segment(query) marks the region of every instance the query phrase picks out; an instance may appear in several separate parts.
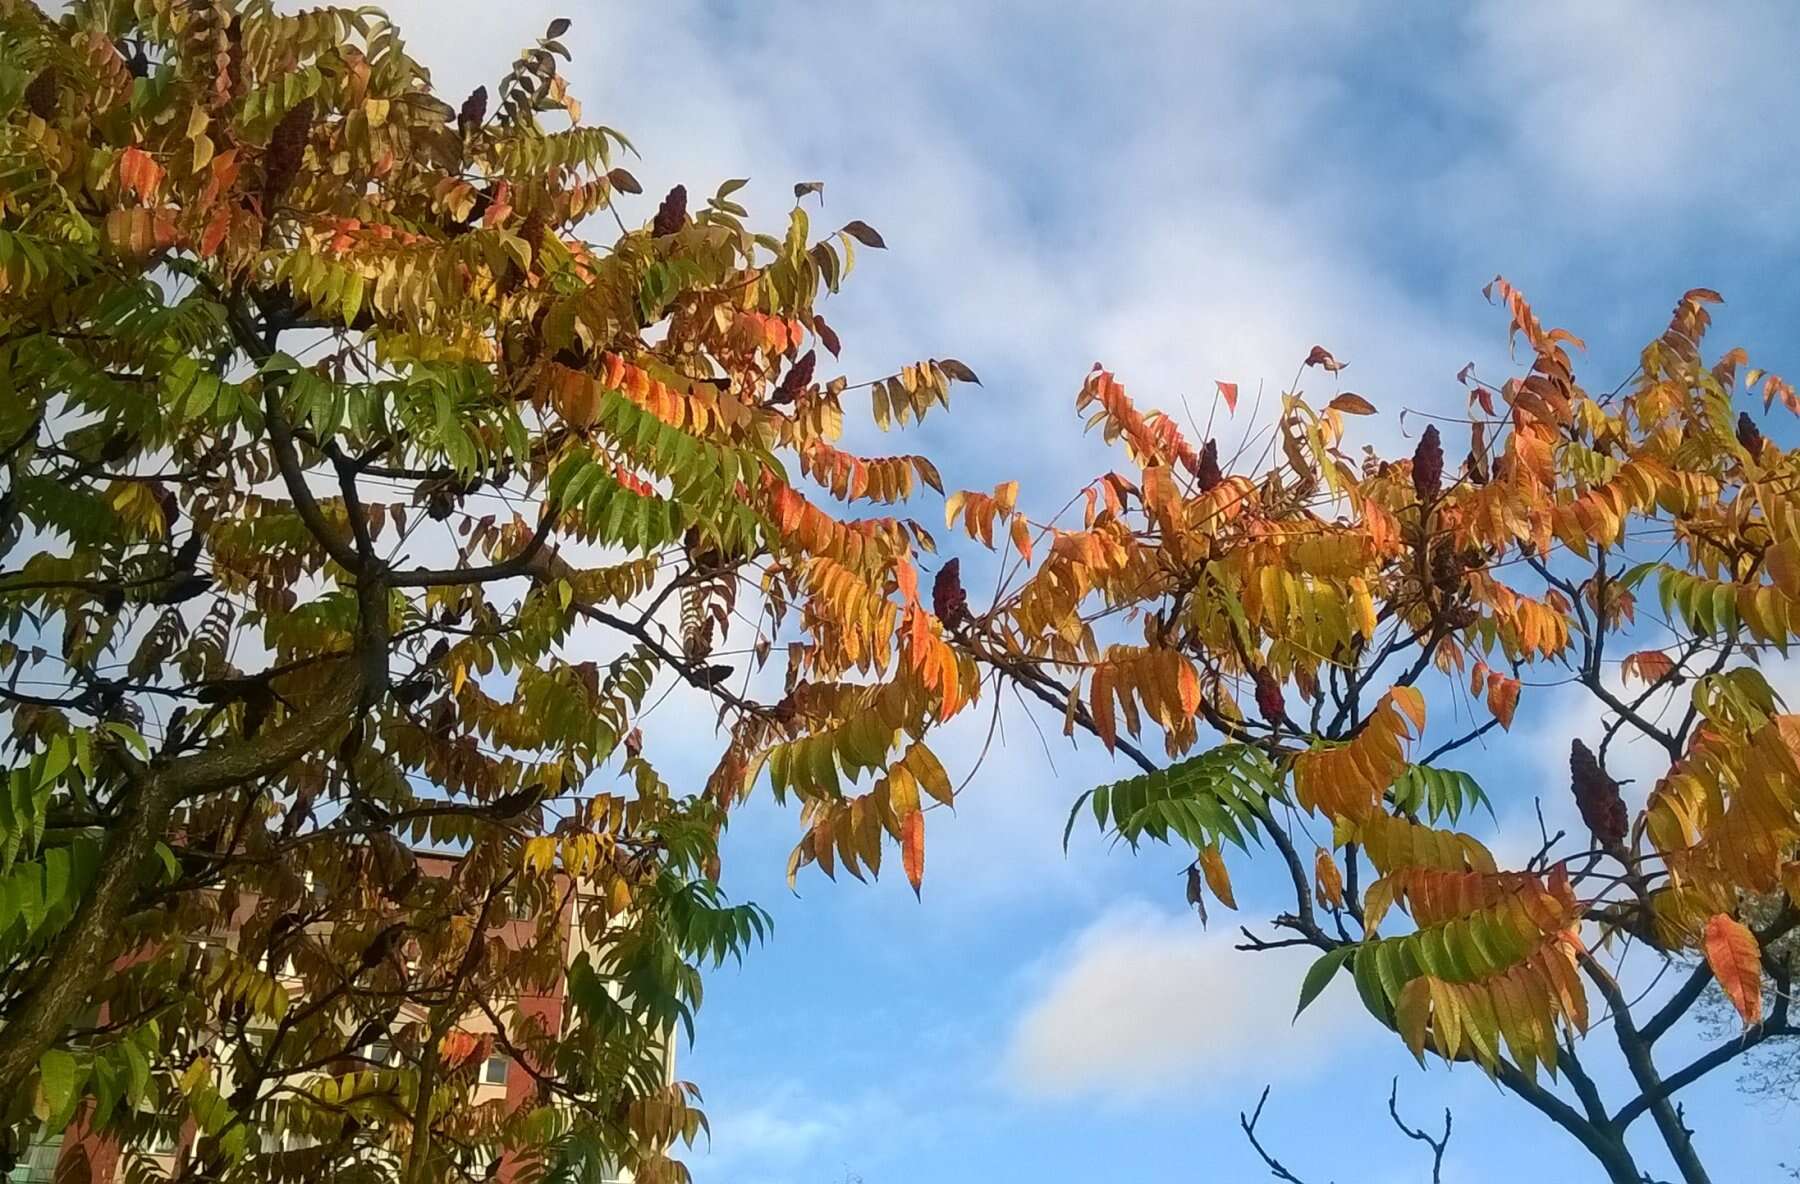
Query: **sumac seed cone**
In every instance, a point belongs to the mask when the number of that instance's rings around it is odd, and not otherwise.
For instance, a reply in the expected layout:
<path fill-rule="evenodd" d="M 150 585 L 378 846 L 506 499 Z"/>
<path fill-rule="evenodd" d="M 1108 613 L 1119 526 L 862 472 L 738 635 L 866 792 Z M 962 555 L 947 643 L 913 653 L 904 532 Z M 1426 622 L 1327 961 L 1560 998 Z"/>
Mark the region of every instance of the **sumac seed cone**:
<path fill-rule="evenodd" d="M 1412 479 L 1414 488 L 1420 502 L 1429 504 L 1441 490 L 1444 464 L 1444 456 L 1439 432 L 1435 425 L 1428 425 L 1422 435 L 1413 456 Z"/>
<path fill-rule="evenodd" d="M 299 175 L 314 116 L 314 102 L 308 97 L 288 111 L 274 128 L 264 159 L 264 212 L 265 218 Z"/>
<path fill-rule="evenodd" d="M 660 204 L 652 224 L 652 234 L 656 237 L 662 237 L 674 234 L 680 230 L 685 223 L 687 215 L 687 194 L 684 186 L 676 185 L 669 192 Z"/>
<path fill-rule="evenodd" d="M 24 92 L 24 100 L 28 111 L 47 122 L 55 116 L 58 105 L 58 74 L 55 67 L 48 67 L 35 76 Z"/>
<path fill-rule="evenodd" d="M 1736 436 L 1738 441 L 1753 458 L 1760 459 L 1763 451 L 1764 437 L 1755 423 L 1747 412 L 1740 412 L 1736 426 Z"/>
<path fill-rule="evenodd" d="M 775 389 L 773 401 L 779 404 L 791 403 L 803 391 L 812 384 L 816 365 L 816 350 L 808 350 L 790 369 Z"/>
<path fill-rule="evenodd" d="M 1223 476 L 1218 457 L 1217 440 L 1207 439 L 1204 444 L 1194 471 L 1201 492 L 1209 492 L 1223 482 Z"/>
<path fill-rule="evenodd" d="M 1254 673 L 1256 706 L 1263 718 L 1272 725 L 1278 726 L 1283 722 L 1285 714 L 1285 706 L 1280 683 L 1265 669 L 1259 669 Z"/>
<path fill-rule="evenodd" d="M 1596 840 L 1603 846 L 1612 846 L 1623 841 L 1629 829 L 1628 813 L 1617 783 L 1600 766 L 1595 756 L 1582 740 L 1575 739 L 1571 747 L 1571 777 L 1572 791 L 1584 822 Z"/>
<path fill-rule="evenodd" d="M 485 122 L 488 102 L 488 93 L 485 86 L 477 86 L 465 100 L 458 113 L 458 129 L 465 137 L 478 129 Z"/>
<path fill-rule="evenodd" d="M 969 618 L 967 596 L 960 580 L 960 560 L 952 557 L 937 571 L 932 590 L 932 605 L 934 614 L 948 627 L 954 627 Z"/>

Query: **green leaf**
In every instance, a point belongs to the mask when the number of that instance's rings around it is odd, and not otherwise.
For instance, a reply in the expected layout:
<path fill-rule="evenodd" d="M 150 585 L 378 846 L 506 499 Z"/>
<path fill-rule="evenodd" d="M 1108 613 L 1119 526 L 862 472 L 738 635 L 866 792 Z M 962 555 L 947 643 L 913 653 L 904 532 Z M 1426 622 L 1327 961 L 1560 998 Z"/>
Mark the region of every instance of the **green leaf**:
<path fill-rule="evenodd" d="M 39 1063 L 40 1086 L 49 1110 L 49 1117 L 46 1124 L 50 1129 L 59 1129 L 65 1125 L 74 1108 L 79 1084 L 78 1063 L 72 1053 L 58 1049 L 52 1049 L 44 1053 Z"/>
<path fill-rule="evenodd" d="M 1344 945 L 1328 952 L 1314 962 L 1304 978 L 1294 1018 L 1298 1017 L 1322 992 L 1343 966 L 1356 952 L 1359 947 L 1355 945 Z"/>

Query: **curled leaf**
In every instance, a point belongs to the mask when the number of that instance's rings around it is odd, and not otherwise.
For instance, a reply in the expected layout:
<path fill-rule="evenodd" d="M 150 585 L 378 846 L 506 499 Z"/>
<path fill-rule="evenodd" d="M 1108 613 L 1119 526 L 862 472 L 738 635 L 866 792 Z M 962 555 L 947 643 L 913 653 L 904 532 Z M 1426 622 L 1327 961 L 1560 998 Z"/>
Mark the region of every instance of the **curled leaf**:
<path fill-rule="evenodd" d="M 1333 398 L 1328 404 L 1329 408 L 1347 414 L 1363 416 L 1376 414 L 1378 408 L 1360 395 L 1352 392 L 1345 392 Z"/>
<path fill-rule="evenodd" d="M 1186 874 L 1186 902 L 1196 909 L 1203 927 L 1207 924 L 1207 916 L 1201 872 L 1197 863 L 1188 867 Z"/>
<path fill-rule="evenodd" d="M 1336 373 L 1347 367 L 1347 363 L 1340 362 L 1327 350 L 1323 346 L 1315 345 L 1309 353 L 1304 364 L 1309 367 L 1318 366 L 1332 373 Z"/>

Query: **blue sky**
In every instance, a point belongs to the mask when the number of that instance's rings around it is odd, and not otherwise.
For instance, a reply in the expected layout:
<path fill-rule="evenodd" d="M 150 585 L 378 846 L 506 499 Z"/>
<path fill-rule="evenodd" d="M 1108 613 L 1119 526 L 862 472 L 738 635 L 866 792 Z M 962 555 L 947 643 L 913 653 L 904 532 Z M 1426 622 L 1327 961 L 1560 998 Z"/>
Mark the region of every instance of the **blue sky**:
<path fill-rule="evenodd" d="M 961 357 L 985 379 L 917 440 L 963 488 L 1020 478 L 1024 507 L 1042 517 L 1108 462 L 1071 411 L 1081 376 L 1100 359 L 1147 405 L 1203 404 L 1216 378 L 1278 391 L 1315 341 L 1352 363 L 1341 378 L 1388 413 L 1369 440 L 1396 449 L 1399 408 L 1455 409 L 1462 364 L 1505 375 L 1505 319 L 1478 292 L 1499 271 L 1590 344 L 1583 375 L 1610 388 L 1689 286 L 1723 291 L 1716 345 L 1745 344 L 1758 364 L 1799 373 L 1795 127 L 1800 9 L 1777 4 L 1161 5 L 1137 4 L 562 4 L 408 0 L 388 6 L 451 97 L 497 75 L 552 16 L 572 16 L 573 77 L 589 118 L 621 128 L 641 146 L 642 217 L 676 180 L 703 194 L 729 176 L 754 179 L 741 198 L 776 226 L 795 181 L 825 180 L 824 224 L 860 216 L 882 230 L 892 250 L 864 253 L 844 295 L 827 304 L 853 382 L 923 356 Z M 1423 1181 L 1427 1163 L 1386 1121 L 1388 1077 L 1417 1123 L 1451 1105 L 1457 1124 L 1444 1179 L 1462 1184 L 1599 1180 L 1567 1137 L 1469 1072 L 1421 1071 L 1334 987 L 1295 1028 L 1287 1024 L 1304 961 L 1236 954 L 1221 920 L 1208 933 L 1182 908 L 1179 852 L 1113 853 L 1082 831 L 1065 859 L 1059 828 L 1077 793 L 1126 771 L 1056 738 L 1046 751 L 1018 708 L 955 817 L 933 814 L 923 902 L 896 876 L 872 887 L 804 878 L 798 900 L 782 884 L 796 819 L 759 799 L 730 833 L 726 886 L 776 914 L 775 943 L 709 979 L 699 1041 L 681 1067 L 706 1090 L 715 1142 L 691 1161 L 700 1184 L 777 1184 L 1141 1180 L 1233 1181 L 1266 1178 L 1236 1129 L 1236 1113 L 1273 1082 L 1265 1129 L 1273 1148 L 1307 1181 Z M 1511 739 L 1464 762 L 1494 794 L 1503 821 L 1528 817 L 1534 791 L 1560 810 L 1568 740 L 1598 718 L 1568 691 L 1527 692 Z M 1791 1114 L 1744 1104 L 1725 1077 L 1683 1098 L 1718 1180 L 1763 1182 L 1800 1154 Z M 691 754 L 697 778 L 715 753 L 708 714 L 664 707 L 649 731 Z M 1279 883 L 1236 862 L 1246 920 L 1280 908 Z M 986 716 L 956 730 L 940 748 L 959 777 L 979 751 Z M 1646 1122 L 1635 1131 L 1646 1168 L 1668 1174 Z"/>

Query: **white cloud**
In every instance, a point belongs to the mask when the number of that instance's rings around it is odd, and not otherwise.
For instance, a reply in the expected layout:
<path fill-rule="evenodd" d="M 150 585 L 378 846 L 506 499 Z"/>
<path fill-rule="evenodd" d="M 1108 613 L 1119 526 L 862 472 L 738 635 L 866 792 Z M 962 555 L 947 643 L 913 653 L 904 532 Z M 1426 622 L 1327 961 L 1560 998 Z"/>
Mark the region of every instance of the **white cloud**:
<path fill-rule="evenodd" d="M 886 1148 L 890 1136 L 898 1138 L 904 1128 L 902 1107 L 896 1098 L 881 1089 L 856 1090 L 826 1099 L 792 1082 L 783 1082 L 757 1092 L 753 1103 L 708 1107 L 712 1144 L 686 1157 L 699 1179 L 790 1179 L 795 1171 L 806 1170 L 808 1179 L 817 1178 L 813 1169 L 847 1155 L 867 1155 Z"/>
<path fill-rule="evenodd" d="M 1184 1086 L 1231 1087 L 1308 1075 L 1325 1067 L 1347 1044 L 1373 1028 L 1347 982 L 1337 981 L 1296 1021 L 1292 1020 L 1300 984 L 1312 957 L 1302 949 L 1249 953 L 1234 949 L 1234 933 L 1224 924 L 1205 932 L 1193 915 L 1172 915 L 1138 903 L 1117 908 L 1099 917 L 1044 968 L 1048 977 L 1019 1018 L 1003 1060 L 1003 1077 L 1013 1089 L 1028 1096 L 1054 1098 L 1090 1095 L 1129 1099 Z"/>

